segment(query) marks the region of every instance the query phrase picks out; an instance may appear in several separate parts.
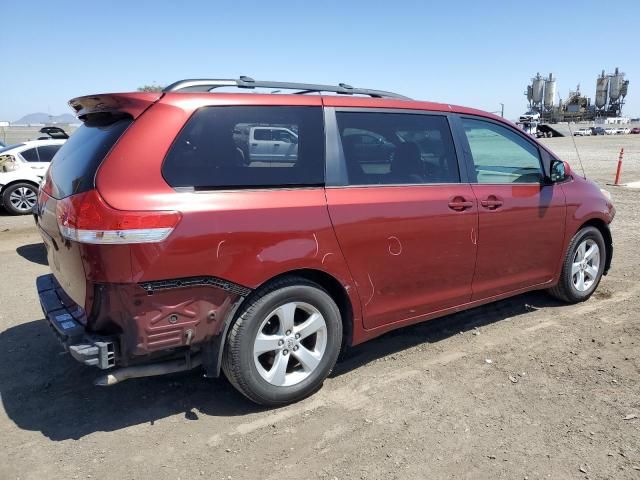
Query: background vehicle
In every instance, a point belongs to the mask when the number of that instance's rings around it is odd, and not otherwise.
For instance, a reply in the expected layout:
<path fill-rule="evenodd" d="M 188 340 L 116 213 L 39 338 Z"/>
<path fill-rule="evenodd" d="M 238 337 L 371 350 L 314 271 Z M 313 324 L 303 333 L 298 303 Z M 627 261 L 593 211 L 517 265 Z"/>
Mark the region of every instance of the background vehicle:
<path fill-rule="evenodd" d="M 393 93 L 348 87 L 261 82 L 243 77 L 239 80 L 184 80 L 169 86 L 161 93 L 109 94 L 76 98 L 70 102 L 84 124 L 55 156 L 33 213 L 45 244 L 52 274 L 38 278 L 37 287 L 46 318 L 74 358 L 107 371 L 98 384 L 110 385 L 131 377 L 179 371 L 202 365 L 209 376 L 224 374 L 239 391 L 258 404 L 281 405 L 312 395 L 331 371 L 342 348 L 364 342 L 393 329 L 532 290 L 545 289 L 566 302 L 584 301 L 594 292 L 612 260 L 612 241 L 608 226 L 616 212 L 608 197 L 593 183 L 572 173 L 567 164 L 505 119 L 478 110 L 412 100 Z M 245 162 L 238 141 L 257 127 L 296 134 L 297 154 L 284 162 Z M 211 94 L 213 88 L 231 86 L 337 93 L 342 95 Z"/>
<path fill-rule="evenodd" d="M 630 130 L 630 134 L 640 134 L 640 129 L 639 127 L 635 127 Z"/>
<path fill-rule="evenodd" d="M 527 112 L 523 114 L 519 117 L 519 121 L 522 122 L 539 122 L 540 118 L 540 113 L 539 113 L 535 111 L 527 111 Z"/>
<path fill-rule="evenodd" d="M 600 127 L 591 127 L 592 136 L 593 135 L 605 135 L 606 133 L 604 128 Z"/>
<path fill-rule="evenodd" d="M 298 144 L 298 137 L 296 133 L 287 127 L 280 127 L 272 126 L 266 127 L 257 126 L 249 128 L 249 160 L 252 162 L 295 162 L 297 158 Z"/>
<path fill-rule="evenodd" d="M 574 132 L 574 136 L 590 136 L 592 135 L 592 131 L 591 128 L 580 128 Z"/>
<path fill-rule="evenodd" d="M 615 135 L 617 132 L 617 130 L 618 129 L 609 127 L 610 128 L 605 128 L 605 134 L 608 135 Z"/>
<path fill-rule="evenodd" d="M 55 154 L 65 142 L 65 140 L 46 139 L 30 141 L 8 146 L 0 149 L 0 198 L 6 211 L 14 215 L 30 214 L 32 209 L 36 202 L 38 186 L 43 178 L 50 163 Z"/>

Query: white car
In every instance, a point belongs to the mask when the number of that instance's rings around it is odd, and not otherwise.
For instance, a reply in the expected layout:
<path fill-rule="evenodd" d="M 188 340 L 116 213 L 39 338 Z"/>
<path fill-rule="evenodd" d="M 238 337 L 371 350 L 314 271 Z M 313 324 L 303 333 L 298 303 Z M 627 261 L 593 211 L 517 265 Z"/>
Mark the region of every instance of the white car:
<path fill-rule="evenodd" d="M 66 141 L 65 139 L 46 139 L 29 141 L 0 148 L 0 200 L 5 209 L 11 214 L 16 215 L 29 214 L 36 202 L 38 187 L 44 176 L 54 155 Z"/>
<path fill-rule="evenodd" d="M 522 122 L 538 122 L 540 119 L 540 113 L 533 111 L 527 111 L 527 112 L 523 114 L 519 117 L 519 121 Z"/>
<path fill-rule="evenodd" d="M 617 134 L 617 129 L 613 128 L 605 128 L 605 134 L 608 135 L 613 135 Z"/>
<path fill-rule="evenodd" d="M 592 135 L 592 131 L 591 128 L 580 128 L 574 132 L 574 136 L 590 136 Z"/>

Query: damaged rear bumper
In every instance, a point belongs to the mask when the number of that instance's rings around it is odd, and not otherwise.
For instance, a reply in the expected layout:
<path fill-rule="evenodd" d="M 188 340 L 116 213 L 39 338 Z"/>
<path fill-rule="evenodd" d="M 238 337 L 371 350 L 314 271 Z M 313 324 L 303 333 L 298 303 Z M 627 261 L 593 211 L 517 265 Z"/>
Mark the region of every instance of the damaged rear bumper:
<path fill-rule="evenodd" d="M 64 292 L 52 274 L 37 277 L 36 283 L 39 299 L 45 318 L 63 347 L 78 361 L 86 365 L 106 369 L 114 367 L 118 360 L 118 348 L 117 338 L 97 335 L 87 333 L 84 326 L 86 322 L 86 315 L 83 309 L 72 301 Z"/>

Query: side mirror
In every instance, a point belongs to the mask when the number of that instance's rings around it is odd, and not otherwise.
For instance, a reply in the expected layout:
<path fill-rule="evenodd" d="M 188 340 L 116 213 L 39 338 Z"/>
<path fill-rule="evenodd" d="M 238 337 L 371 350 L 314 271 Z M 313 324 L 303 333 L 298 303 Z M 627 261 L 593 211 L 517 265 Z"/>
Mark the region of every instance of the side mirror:
<path fill-rule="evenodd" d="M 550 170 L 550 178 L 551 182 L 555 183 L 564 181 L 566 178 L 565 162 L 555 159 L 551 161 Z"/>

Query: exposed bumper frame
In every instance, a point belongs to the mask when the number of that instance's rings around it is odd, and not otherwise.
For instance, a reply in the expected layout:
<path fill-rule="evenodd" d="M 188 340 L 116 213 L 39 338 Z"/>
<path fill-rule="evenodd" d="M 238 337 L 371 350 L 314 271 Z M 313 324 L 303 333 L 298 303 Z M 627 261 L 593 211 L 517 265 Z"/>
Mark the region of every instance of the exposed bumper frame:
<path fill-rule="evenodd" d="M 60 342 L 73 358 L 82 363 L 89 366 L 95 366 L 101 369 L 109 369 L 116 365 L 118 357 L 118 345 L 117 338 L 90 334 L 86 332 L 84 325 L 86 317 L 84 310 L 68 298 L 51 273 L 37 278 L 36 283 L 41 307 L 46 320 Z"/>

